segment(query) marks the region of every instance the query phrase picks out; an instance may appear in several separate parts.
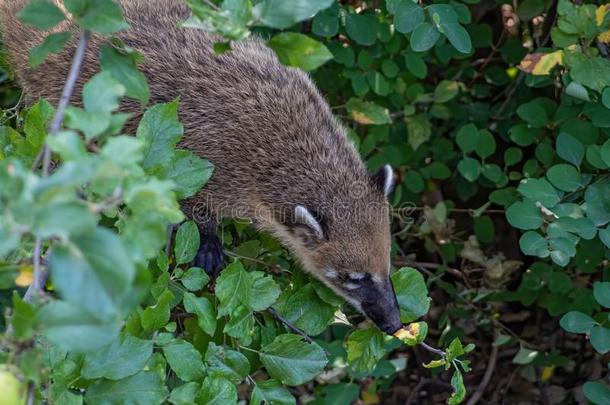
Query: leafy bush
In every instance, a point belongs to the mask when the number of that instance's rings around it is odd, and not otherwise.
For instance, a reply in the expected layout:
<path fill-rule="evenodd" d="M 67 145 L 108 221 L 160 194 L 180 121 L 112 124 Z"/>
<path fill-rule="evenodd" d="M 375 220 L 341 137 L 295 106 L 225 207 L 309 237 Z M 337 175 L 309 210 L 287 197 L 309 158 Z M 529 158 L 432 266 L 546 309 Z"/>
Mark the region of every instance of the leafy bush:
<path fill-rule="evenodd" d="M 424 392 L 433 402 L 461 403 L 470 391 L 469 405 L 482 399 L 558 403 L 584 398 L 599 404 L 610 402 L 607 365 L 602 356 L 610 351 L 610 275 L 607 270 L 610 244 L 610 59 L 610 7 L 587 2 L 524 0 L 516 7 L 469 0 L 421 4 L 411 1 L 262 0 L 185 1 L 194 12 L 183 29 L 205 29 L 227 39 L 214 45 L 217 52 L 230 52 L 231 43 L 254 33 L 266 38 L 282 63 L 310 71 L 372 170 L 390 162 L 399 181 L 391 199 L 394 207 L 393 281 L 407 333 L 403 343 L 382 333 L 322 284 L 304 273 L 277 241 L 237 222 L 224 221 L 222 235 L 230 262 L 215 281 L 191 264 L 199 247 L 199 228 L 179 211 L 178 200 L 192 195 L 214 175 L 211 163 L 175 146 L 183 135 L 178 102 L 148 106 L 149 92 L 145 77 L 137 70 L 138 53 L 111 38 L 127 25 L 113 0 L 71 0 L 64 5 L 81 27 L 80 45 L 85 48 L 90 31 L 110 39 L 100 50 L 101 71 L 83 87 L 83 107 L 56 108 L 43 100 L 23 109 L 7 63 L 0 63 L 0 93 L 4 109 L 0 138 L 0 296 L 6 312 L 0 380 L 14 396 L 53 403 L 207 403 L 294 404 L 297 400 L 314 404 L 416 402 Z M 35 0 L 20 11 L 21 20 L 40 29 L 53 28 L 66 16 L 48 0 Z M 134 136 L 120 135 L 127 116 L 116 111 L 123 96 L 137 100 L 147 109 Z M 72 33 L 56 31 L 29 54 L 34 67 L 67 45 Z M 167 226 L 178 223 L 175 238 L 168 240 Z M 435 383 L 439 392 L 422 389 Z"/>

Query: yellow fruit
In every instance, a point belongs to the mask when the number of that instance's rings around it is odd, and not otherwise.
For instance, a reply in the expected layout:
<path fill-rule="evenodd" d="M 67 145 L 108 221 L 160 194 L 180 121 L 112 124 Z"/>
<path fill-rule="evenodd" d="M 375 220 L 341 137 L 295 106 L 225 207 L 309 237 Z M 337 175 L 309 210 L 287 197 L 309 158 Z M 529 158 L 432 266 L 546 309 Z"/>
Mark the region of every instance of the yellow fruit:
<path fill-rule="evenodd" d="M 25 388 L 20 381 L 16 378 L 14 374 L 5 368 L 0 369 L 0 405 L 23 405 L 25 402 Z"/>

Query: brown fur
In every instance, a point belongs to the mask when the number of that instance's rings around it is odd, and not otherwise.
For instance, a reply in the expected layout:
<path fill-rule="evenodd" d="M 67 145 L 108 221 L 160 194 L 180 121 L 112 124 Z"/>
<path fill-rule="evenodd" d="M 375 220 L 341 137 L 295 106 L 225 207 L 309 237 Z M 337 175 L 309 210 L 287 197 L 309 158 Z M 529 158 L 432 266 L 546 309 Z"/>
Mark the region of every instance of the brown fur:
<path fill-rule="evenodd" d="M 143 53 L 146 58 L 142 70 L 148 78 L 151 88 L 151 103 L 168 102 L 180 96 L 180 118 L 185 127 L 185 136 L 181 145 L 215 164 L 215 172 L 209 183 L 196 197 L 185 202 L 185 211 L 189 216 L 198 202 L 206 202 L 213 212 L 223 216 L 237 216 L 251 218 L 262 228 L 272 232 L 294 251 L 306 268 L 337 290 L 332 281 L 326 280 L 322 270 L 331 267 L 341 274 L 353 271 L 377 274 L 385 283 L 389 268 L 390 233 L 386 198 L 374 183 L 342 127 L 333 116 L 329 107 L 308 76 L 299 70 L 281 65 L 274 54 L 260 39 L 252 38 L 233 44 L 233 51 L 218 56 L 212 51 L 213 37 L 201 31 L 181 28 L 177 25 L 190 14 L 180 0 L 120 0 L 130 28 L 117 34 L 125 43 Z M 28 68 L 26 50 L 40 43 L 44 35 L 20 23 L 14 15 L 24 4 L 24 0 L 0 0 L 0 21 L 4 29 L 4 40 L 20 83 L 30 99 L 42 97 L 56 104 L 69 68 L 75 42 L 59 55 L 53 55 L 37 69 Z M 325 239 L 313 245 L 305 243 L 294 231 L 292 222 L 286 220 L 286 212 L 292 212 L 298 203 L 322 216 Z M 81 84 L 99 70 L 97 60 L 100 38 L 94 38 L 87 54 Z M 130 100 L 123 108 L 131 112 L 141 112 L 137 104 Z"/>

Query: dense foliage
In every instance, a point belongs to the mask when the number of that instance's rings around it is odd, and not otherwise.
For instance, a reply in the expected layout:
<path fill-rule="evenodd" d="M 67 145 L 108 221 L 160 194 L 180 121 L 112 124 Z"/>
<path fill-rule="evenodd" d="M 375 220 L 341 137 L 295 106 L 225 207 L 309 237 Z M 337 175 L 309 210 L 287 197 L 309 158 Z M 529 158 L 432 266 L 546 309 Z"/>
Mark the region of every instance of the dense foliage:
<path fill-rule="evenodd" d="M 371 170 L 390 162 L 399 180 L 391 199 L 394 208 L 393 281 L 404 321 L 411 335 L 402 342 L 379 331 L 322 284 L 306 274 L 275 239 L 227 219 L 221 229 L 229 264 L 215 281 L 191 264 L 200 244 L 198 228 L 180 212 L 178 200 L 192 195 L 213 176 L 213 165 L 176 146 L 184 134 L 178 118 L 179 101 L 151 106 L 146 78 L 136 69 L 142 57 L 112 37 L 127 25 L 113 0 L 65 0 L 64 5 L 81 28 L 80 43 L 85 46 L 90 31 L 109 38 L 100 51 L 101 71 L 84 86 L 81 107 L 69 106 L 65 111 L 42 100 L 24 107 L 7 59 L 0 64 L 0 208 L 0 304 L 6 311 L 0 361 L 0 389 L 18 405 L 28 398 L 51 403 L 228 404 L 243 400 L 252 404 L 420 403 L 496 401 L 541 403 L 610 402 L 607 357 L 610 347 L 610 274 L 607 269 L 610 244 L 610 6 L 588 2 L 525 0 L 510 4 L 473 0 L 447 2 L 298 0 L 185 0 L 193 12 L 183 28 L 212 31 L 226 38 L 215 45 L 216 52 L 231 52 L 231 42 L 261 34 L 283 63 L 310 71 Z M 21 21 L 40 29 L 51 29 L 66 17 L 50 0 L 33 0 L 20 13 Z M 39 66 L 49 53 L 61 51 L 75 33 L 55 32 L 30 52 L 30 65 Z M 138 100 L 146 110 L 134 134 L 124 135 L 123 128 L 129 117 L 117 111 L 124 96 Z"/>

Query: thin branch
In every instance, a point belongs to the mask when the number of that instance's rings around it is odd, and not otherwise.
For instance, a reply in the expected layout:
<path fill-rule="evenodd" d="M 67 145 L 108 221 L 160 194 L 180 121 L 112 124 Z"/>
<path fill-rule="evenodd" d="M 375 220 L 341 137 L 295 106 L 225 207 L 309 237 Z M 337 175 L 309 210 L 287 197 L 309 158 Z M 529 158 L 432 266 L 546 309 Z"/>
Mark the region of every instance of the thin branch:
<path fill-rule="evenodd" d="M 405 405 L 409 405 L 416 402 L 414 402 L 419 391 L 431 381 L 428 379 L 421 379 L 417 384 L 412 390 L 405 404 Z"/>
<path fill-rule="evenodd" d="M 312 339 L 304 332 L 290 323 L 290 322 L 281 316 L 273 307 L 269 307 L 267 310 L 272 316 L 283 324 L 290 330 L 295 333 L 301 336 L 305 340 L 309 343 L 314 343 L 313 339 Z"/>
<path fill-rule="evenodd" d="M 466 208 L 452 208 L 447 210 L 448 212 L 453 213 L 464 213 L 473 214 L 478 209 Z M 481 215 L 482 213 L 493 214 L 505 214 L 506 210 L 502 209 L 485 209 L 487 210 L 481 211 Z M 421 206 L 409 208 L 413 211 L 422 211 L 426 209 L 428 207 L 422 206 Z"/>
<path fill-rule="evenodd" d="M 43 289 L 47 279 L 48 275 L 46 270 L 42 269 L 41 263 L 42 247 L 42 241 L 40 237 L 36 237 L 33 255 L 34 255 L 33 260 L 34 271 L 33 280 L 29 287 L 24 295 L 23 300 L 26 302 L 32 302 L 35 296 Z"/>
<path fill-rule="evenodd" d="M 57 108 L 49 129 L 49 136 L 54 136 L 59 132 L 62 126 L 66 111 L 75 88 L 81 69 L 90 37 L 90 32 L 86 29 L 82 34 L 75 52 L 68 77 L 63 89 L 61 97 Z M 42 244 L 42 239 L 36 236 L 33 259 L 34 267 L 33 281 L 24 295 L 24 301 L 31 302 L 34 298 L 44 287 L 49 273 L 41 267 Z M 44 144 L 42 155 L 43 164 L 42 177 L 48 177 L 51 163 L 51 151 L 47 143 Z"/>
<path fill-rule="evenodd" d="M 453 275 L 462 279 L 467 285 L 470 288 L 468 281 L 463 272 L 455 268 L 450 267 L 442 264 L 437 263 L 425 262 L 419 262 L 407 259 L 408 258 L 400 258 L 392 261 L 397 265 L 404 265 L 418 268 L 435 270 L 440 269 L 445 269 L 449 273 Z"/>
<path fill-rule="evenodd" d="M 482 397 L 490 381 L 496 366 L 499 349 L 499 345 L 492 345 L 492 349 L 487 365 L 485 373 L 483 377 L 476 390 L 468 401 L 466 405 L 476 405 Z M 494 336 L 498 334 L 495 332 Z"/>
<path fill-rule="evenodd" d="M 441 350 L 428 345 L 424 342 L 421 342 L 419 345 L 423 348 L 430 352 L 434 353 L 440 356 L 444 357 L 446 354 L 445 352 Z"/>
<path fill-rule="evenodd" d="M 75 89 L 76 83 L 79 77 L 85 54 L 90 38 L 90 31 L 84 30 L 77 46 L 67 80 L 64 86 L 60 100 L 56 111 L 50 126 L 49 131 L 50 136 L 56 135 L 61 129 L 65 115 L 65 113 Z M 51 159 L 51 151 L 45 143 L 43 158 L 43 176 L 47 177 Z"/>

